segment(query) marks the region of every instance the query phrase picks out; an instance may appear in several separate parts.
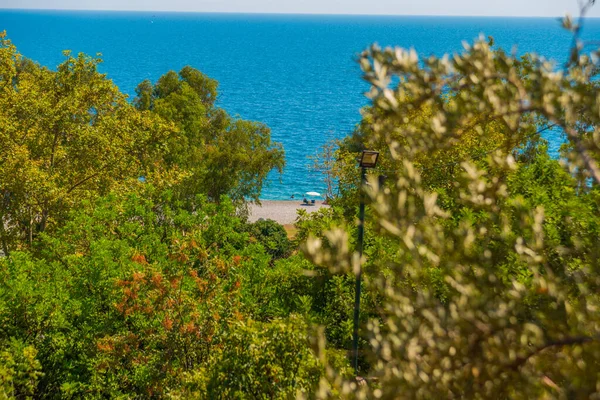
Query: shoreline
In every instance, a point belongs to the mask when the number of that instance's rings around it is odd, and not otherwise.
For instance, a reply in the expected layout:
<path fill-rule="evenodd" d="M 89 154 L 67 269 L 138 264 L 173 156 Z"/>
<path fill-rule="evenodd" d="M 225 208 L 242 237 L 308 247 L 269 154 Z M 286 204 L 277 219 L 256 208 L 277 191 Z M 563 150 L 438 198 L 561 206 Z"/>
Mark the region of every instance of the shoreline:
<path fill-rule="evenodd" d="M 302 200 L 293 200 L 261 200 L 261 205 L 259 205 L 252 203 L 248 205 L 249 213 L 249 222 L 255 222 L 262 218 L 266 220 L 270 219 L 275 221 L 282 225 L 289 225 L 294 223 L 297 217 L 297 210 L 303 209 L 310 213 L 318 210 L 322 208 L 327 208 L 331 206 L 323 204 L 323 200 L 315 201 L 315 205 L 306 205 L 302 203 Z"/>

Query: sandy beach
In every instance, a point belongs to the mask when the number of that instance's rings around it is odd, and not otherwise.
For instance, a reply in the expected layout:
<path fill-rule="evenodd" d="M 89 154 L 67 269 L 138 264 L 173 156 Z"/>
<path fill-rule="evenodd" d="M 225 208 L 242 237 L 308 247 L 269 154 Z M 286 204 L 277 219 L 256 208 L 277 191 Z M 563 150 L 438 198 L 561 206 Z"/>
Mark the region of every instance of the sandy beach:
<path fill-rule="evenodd" d="M 249 219 L 250 222 L 254 222 L 260 219 L 260 218 L 273 220 L 283 225 L 289 224 L 293 224 L 296 219 L 298 209 L 303 209 L 309 212 L 313 212 L 328 206 L 323 204 L 322 200 L 317 201 L 315 205 L 304 205 L 301 200 L 281 201 L 276 201 L 262 200 L 260 206 L 252 203 L 249 207 L 250 214 Z"/>

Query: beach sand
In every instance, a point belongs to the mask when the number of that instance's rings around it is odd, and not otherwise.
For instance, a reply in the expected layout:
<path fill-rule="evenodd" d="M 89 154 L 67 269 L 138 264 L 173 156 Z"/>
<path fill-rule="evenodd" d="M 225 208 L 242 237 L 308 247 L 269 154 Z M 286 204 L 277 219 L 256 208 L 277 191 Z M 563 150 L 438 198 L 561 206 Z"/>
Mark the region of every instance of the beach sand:
<path fill-rule="evenodd" d="M 309 212 L 313 212 L 324 207 L 329 207 L 328 205 L 324 205 L 322 201 L 317 201 L 315 205 L 303 205 L 301 200 L 281 201 L 276 201 L 262 200 L 260 206 L 255 204 L 250 204 L 249 209 L 250 212 L 249 221 L 254 222 L 260 219 L 271 219 L 283 225 L 293 224 L 296 219 L 298 209 L 303 209 Z"/>

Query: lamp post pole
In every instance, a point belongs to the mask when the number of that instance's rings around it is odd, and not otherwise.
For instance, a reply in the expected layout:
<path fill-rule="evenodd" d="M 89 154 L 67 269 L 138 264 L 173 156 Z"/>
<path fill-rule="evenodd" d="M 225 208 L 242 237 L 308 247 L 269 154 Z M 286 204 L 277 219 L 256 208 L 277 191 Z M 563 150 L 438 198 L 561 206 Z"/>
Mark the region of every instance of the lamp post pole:
<path fill-rule="evenodd" d="M 360 265 L 357 274 L 356 272 L 355 293 L 354 316 L 353 347 L 354 353 L 354 363 L 355 375 L 358 376 L 358 344 L 359 336 L 358 338 L 359 319 L 361 288 L 361 281 L 362 269 Z M 366 168 L 361 166 L 361 181 L 360 198 L 359 213 L 358 236 L 358 242 L 357 244 L 359 256 L 359 260 L 361 260 L 363 251 L 364 227 L 365 208 L 364 189 L 363 189 L 366 179 Z"/>
<path fill-rule="evenodd" d="M 358 375 L 358 364 L 359 320 L 360 306 L 361 288 L 362 268 L 361 263 L 363 251 L 364 228 L 365 212 L 365 197 L 364 190 L 366 183 L 366 172 L 367 168 L 375 168 L 380 153 L 375 151 L 363 150 L 360 162 L 361 172 L 360 195 L 359 215 L 358 234 L 358 239 L 357 248 L 359 256 L 359 262 L 358 271 L 356 272 L 355 293 L 354 316 L 353 342 L 354 358 L 353 362 L 356 377 Z"/>

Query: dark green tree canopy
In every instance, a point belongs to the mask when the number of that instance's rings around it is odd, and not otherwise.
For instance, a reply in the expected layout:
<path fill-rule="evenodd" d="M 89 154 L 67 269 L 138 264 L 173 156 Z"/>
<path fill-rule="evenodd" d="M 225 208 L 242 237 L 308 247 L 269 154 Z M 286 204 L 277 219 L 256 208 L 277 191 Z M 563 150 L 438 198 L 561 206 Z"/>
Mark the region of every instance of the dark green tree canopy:
<path fill-rule="evenodd" d="M 198 193 L 205 193 L 210 199 L 218 201 L 222 195 L 228 195 L 235 201 L 242 201 L 246 199 L 257 201 L 268 174 L 274 169 L 282 172 L 285 161 L 282 145 L 271 141 L 269 128 L 264 124 L 231 117 L 226 111 L 215 106 L 217 95 L 217 82 L 191 67 L 186 66 L 178 73 L 170 71 L 158 79 L 154 85 L 148 81 L 142 82 L 136 90 L 137 96 L 133 102 L 139 110 L 149 110 L 167 121 L 174 123 L 178 128 L 178 134 L 169 140 L 169 152 L 165 158 L 167 165 L 176 166 L 188 172 L 189 176 L 180 187 L 182 198 L 191 198 Z"/>

